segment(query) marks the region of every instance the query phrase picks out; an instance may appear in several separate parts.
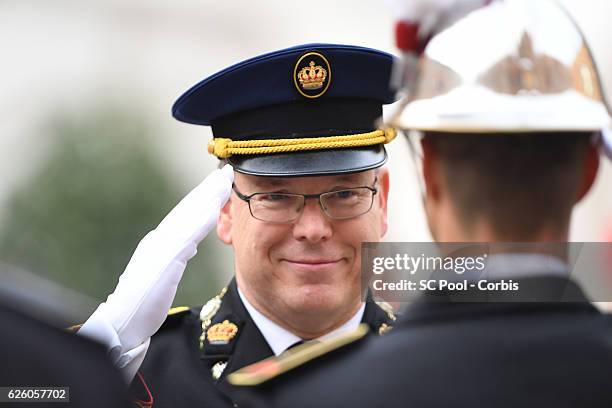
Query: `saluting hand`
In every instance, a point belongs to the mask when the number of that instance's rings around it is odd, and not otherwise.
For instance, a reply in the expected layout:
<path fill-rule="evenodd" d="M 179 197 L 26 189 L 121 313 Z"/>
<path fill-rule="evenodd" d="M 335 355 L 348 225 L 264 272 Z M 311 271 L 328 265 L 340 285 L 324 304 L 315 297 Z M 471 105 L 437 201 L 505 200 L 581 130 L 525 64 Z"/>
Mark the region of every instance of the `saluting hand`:
<path fill-rule="evenodd" d="M 199 185 L 190 192 L 163 220 L 156 229 L 150 232 L 142 239 L 124 271 L 114 292 L 96 310 L 77 333 L 96 339 L 108 347 L 110 356 L 117 367 L 121 369 L 128 382 L 132 380 L 144 358 L 151 337 L 161 326 L 173 301 L 179 283 L 187 263 L 197 252 L 197 246 L 216 224 L 221 209 L 230 196 L 233 180 L 233 168 L 228 164 L 221 169 L 215 170 Z"/>

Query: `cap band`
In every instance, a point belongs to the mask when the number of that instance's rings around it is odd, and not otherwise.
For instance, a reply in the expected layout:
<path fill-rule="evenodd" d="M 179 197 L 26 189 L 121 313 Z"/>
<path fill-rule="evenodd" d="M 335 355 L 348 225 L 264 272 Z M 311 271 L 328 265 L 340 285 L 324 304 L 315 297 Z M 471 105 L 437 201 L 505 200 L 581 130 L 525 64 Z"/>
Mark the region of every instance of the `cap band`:
<path fill-rule="evenodd" d="M 315 101 L 309 100 L 295 101 L 252 109 L 245 111 L 229 114 L 215 119 L 212 123 L 212 132 L 215 137 L 223 137 L 231 135 L 232 140 L 249 140 L 278 138 L 328 136 L 369 132 L 376 129 L 375 123 L 383 114 L 381 102 L 371 99 L 354 99 L 340 98 L 326 99 L 322 98 Z"/>
<path fill-rule="evenodd" d="M 208 147 L 208 152 L 220 158 L 227 158 L 233 155 L 247 155 L 280 153 L 300 151 L 319 150 L 360 147 L 381 144 L 385 144 L 390 142 L 396 137 L 396 131 L 392 128 L 385 128 L 366 133 L 347 135 L 305 138 L 279 139 L 249 140 L 241 140 L 235 141 L 231 139 L 223 138 L 215 138 L 210 141 Z"/>

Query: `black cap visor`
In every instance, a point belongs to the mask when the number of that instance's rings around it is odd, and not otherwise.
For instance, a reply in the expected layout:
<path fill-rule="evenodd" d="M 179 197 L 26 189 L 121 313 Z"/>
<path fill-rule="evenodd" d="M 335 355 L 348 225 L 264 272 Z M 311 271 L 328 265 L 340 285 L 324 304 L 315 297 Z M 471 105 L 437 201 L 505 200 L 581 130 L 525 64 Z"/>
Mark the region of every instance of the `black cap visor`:
<path fill-rule="evenodd" d="M 260 155 L 235 155 L 228 158 L 228 162 L 232 165 L 235 171 L 245 174 L 268 177 L 324 176 L 338 174 L 344 174 L 365 171 L 380 167 L 387 161 L 387 155 L 383 145 L 374 145 L 365 147 L 327 150 L 321 150 Z"/>

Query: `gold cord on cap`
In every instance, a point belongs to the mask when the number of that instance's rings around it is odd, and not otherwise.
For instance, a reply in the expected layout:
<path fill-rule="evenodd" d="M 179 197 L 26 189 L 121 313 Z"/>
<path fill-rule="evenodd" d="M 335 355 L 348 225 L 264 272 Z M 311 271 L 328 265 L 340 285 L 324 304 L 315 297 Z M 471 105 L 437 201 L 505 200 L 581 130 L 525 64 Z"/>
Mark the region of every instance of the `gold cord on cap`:
<path fill-rule="evenodd" d="M 210 141 L 208 145 L 208 152 L 220 158 L 227 158 L 233 155 L 266 154 L 301 151 L 335 149 L 367 146 L 379 144 L 385 144 L 391 142 L 396 136 L 396 131 L 392 128 L 385 128 L 366 133 L 349 135 L 322 137 L 287 139 L 275 139 L 236 141 L 225 138 L 215 138 Z"/>

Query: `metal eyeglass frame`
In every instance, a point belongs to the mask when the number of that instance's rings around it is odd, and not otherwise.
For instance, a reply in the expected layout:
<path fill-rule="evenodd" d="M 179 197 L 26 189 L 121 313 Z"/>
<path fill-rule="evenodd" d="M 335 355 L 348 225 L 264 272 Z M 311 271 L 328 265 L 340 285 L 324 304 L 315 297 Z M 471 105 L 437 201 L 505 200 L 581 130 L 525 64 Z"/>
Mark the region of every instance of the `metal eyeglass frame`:
<path fill-rule="evenodd" d="M 232 189 L 236 194 L 239 199 L 248 203 L 250 213 L 252 217 L 258 220 L 271 223 L 284 224 L 290 224 L 295 222 L 302 213 L 305 205 L 306 199 L 318 199 L 319 205 L 324 214 L 330 219 L 341 220 L 355 218 L 364 214 L 370 211 L 373 205 L 375 195 L 379 192 L 376 186 L 378 179 L 376 176 L 372 186 L 361 186 L 337 190 L 329 191 L 317 194 L 298 194 L 290 193 L 268 192 L 258 192 L 248 195 L 246 195 L 238 191 L 234 183 L 232 185 Z M 302 205 L 299 213 L 296 218 L 288 221 L 277 221 L 263 220 L 254 216 L 251 206 L 251 200 L 255 195 L 269 194 L 290 196 L 303 198 Z M 369 189 L 372 193 L 371 202 L 367 210 L 359 214 L 348 217 L 334 217 L 329 214 L 323 204 L 321 197 L 327 195 L 345 191 L 349 191 L 363 188 Z"/>

